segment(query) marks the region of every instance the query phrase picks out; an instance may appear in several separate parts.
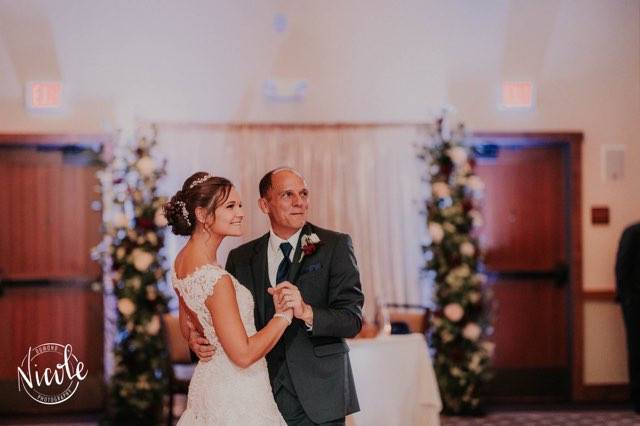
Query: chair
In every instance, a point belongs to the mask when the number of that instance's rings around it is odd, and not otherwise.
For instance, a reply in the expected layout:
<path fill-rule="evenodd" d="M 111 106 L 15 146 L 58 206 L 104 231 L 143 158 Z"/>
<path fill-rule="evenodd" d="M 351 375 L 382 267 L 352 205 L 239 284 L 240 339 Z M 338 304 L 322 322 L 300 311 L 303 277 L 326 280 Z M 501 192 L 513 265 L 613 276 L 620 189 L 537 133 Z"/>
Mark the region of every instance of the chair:
<path fill-rule="evenodd" d="M 406 334 L 407 332 L 425 334 L 429 327 L 430 312 L 428 308 L 420 305 L 402 304 L 388 303 L 386 306 L 389 312 L 389 317 L 392 327 L 392 334 Z"/>
<path fill-rule="evenodd" d="M 188 344 L 183 337 L 180 329 L 179 318 L 171 313 L 162 315 L 163 330 L 165 342 L 168 348 L 170 365 L 169 372 L 169 411 L 167 424 L 171 426 L 173 421 L 174 394 L 180 394 L 187 395 L 190 379 L 193 373 L 194 365 L 193 365 Z"/>

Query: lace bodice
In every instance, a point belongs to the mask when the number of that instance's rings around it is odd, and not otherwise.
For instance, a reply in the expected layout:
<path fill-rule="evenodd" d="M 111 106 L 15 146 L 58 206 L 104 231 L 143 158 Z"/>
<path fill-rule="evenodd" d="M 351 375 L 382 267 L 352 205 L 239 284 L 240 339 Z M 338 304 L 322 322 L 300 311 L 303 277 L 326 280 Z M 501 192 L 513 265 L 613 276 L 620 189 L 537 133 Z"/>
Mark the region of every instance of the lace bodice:
<path fill-rule="evenodd" d="M 198 319 L 209 342 L 217 348 L 220 346 L 213 326 L 211 313 L 205 304 L 206 299 L 212 294 L 215 286 L 225 274 L 231 278 L 235 291 L 241 318 L 248 337 L 256 333 L 254 318 L 254 302 L 251 293 L 243 286 L 230 274 L 226 271 L 218 266 L 210 264 L 206 264 L 196 269 L 194 272 L 179 280 L 174 271 L 173 276 L 173 286 L 179 293 L 188 307 L 196 314 Z"/>
<path fill-rule="evenodd" d="M 179 280 L 173 271 L 172 278 L 173 286 L 180 295 L 189 309 L 195 313 L 203 329 L 205 336 L 216 349 L 213 357 L 209 362 L 198 362 L 189 386 L 187 408 L 178 422 L 178 426 L 225 425 L 287 426 L 279 412 L 273 397 L 265 359 L 263 358 L 247 368 L 241 368 L 231 362 L 218 340 L 212 321 L 212 314 L 204 303 L 225 274 L 230 277 L 234 287 L 241 319 L 248 337 L 256 333 L 254 318 L 254 302 L 250 291 L 243 286 L 230 274 L 218 266 L 208 264 L 200 267 L 189 275 Z"/>

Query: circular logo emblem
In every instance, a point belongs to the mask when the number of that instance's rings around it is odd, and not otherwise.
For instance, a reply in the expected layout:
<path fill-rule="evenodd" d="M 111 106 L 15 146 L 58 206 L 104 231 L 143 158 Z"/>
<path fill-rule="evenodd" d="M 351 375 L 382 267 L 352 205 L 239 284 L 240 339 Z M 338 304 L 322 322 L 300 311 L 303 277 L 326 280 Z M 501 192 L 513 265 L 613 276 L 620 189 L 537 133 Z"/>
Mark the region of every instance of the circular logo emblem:
<path fill-rule="evenodd" d="M 78 388 L 81 381 L 85 379 L 87 375 L 84 366 L 73 353 L 71 344 L 64 345 L 56 343 L 45 343 L 33 348 L 30 347 L 18 368 L 18 387 L 19 391 L 23 390 L 36 402 L 47 405 L 54 405 L 62 403 L 72 397 Z"/>

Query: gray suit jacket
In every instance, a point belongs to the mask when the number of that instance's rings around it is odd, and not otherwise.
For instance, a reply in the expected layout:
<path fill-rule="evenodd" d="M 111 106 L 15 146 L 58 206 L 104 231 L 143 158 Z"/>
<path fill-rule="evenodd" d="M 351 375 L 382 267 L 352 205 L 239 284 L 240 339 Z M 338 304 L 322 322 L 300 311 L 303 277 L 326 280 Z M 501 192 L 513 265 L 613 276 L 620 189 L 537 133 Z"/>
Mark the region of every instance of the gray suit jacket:
<path fill-rule="evenodd" d="M 636 223 L 629 226 L 624 230 L 619 243 L 616 259 L 615 271 L 616 275 L 616 295 L 619 302 L 630 305 L 634 299 L 637 301 L 640 297 L 640 223 Z"/>
<path fill-rule="evenodd" d="M 343 338 L 353 337 L 360 331 L 362 324 L 362 308 L 364 300 L 351 240 L 348 235 L 326 230 L 307 223 L 303 228 L 301 235 L 316 233 L 321 241 L 315 253 L 306 256 L 299 262 L 301 251 L 301 237 L 295 250 L 294 260 L 289 273 L 289 280 L 298 287 L 305 302 L 312 306 L 314 315 L 312 332 L 308 332 L 303 321 L 295 319 L 283 337 L 285 346 L 287 367 L 300 402 L 309 418 L 316 423 L 324 423 L 357 411 L 359 407 L 348 354 L 349 349 Z M 268 279 L 267 253 L 269 232 L 261 237 L 230 251 L 225 269 L 235 276 L 239 282 L 252 292 L 255 303 L 254 315 L 257 329 L 261 329 L 271 319 L 265 317 L 265 298 L 272 297 L 267 293 Z"/>

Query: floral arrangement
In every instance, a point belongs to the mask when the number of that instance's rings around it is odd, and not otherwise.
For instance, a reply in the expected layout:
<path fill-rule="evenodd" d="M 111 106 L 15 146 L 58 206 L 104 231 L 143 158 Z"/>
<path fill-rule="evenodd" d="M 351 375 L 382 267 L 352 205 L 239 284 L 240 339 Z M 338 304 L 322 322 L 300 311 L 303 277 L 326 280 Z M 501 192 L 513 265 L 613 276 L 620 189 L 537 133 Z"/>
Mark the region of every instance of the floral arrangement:
<path fill-rule="evenodd" d="M 301 240 L 301 253 L 299 261 L 300 263 L 305 256 L 309 256 L 313 254 L 317 249 L 320 244 L 321 246 L 321 240 L 315 232 L 311 234 L 306 234 L 302 235 Z"/>
<path fill-rule="evenodd" d="M 480 258 L 477 231 L 482 224 L 482 217 L 477 206 L 485 185 L 473 171 L 475 164 L 471 149 L 464 144 L 465 137 L 464 126 L 460 125 L 453 131 L 449 131 L 441 117 L 430 129 L 428 142 L 421 146 L 419 156 L 427 165 L 427 176 L 431 186 L 431 192 L 426 204 L 427 214 L 427 227 L 431 242 L 424 248 L 426 256 L 425 272 L 435 281 L 434 301 L 436 308 L 431 321 L 430 344 L 434 353 L 434 367 L 439 384 L 445 414 L 478 414 L 480 410 L 479 386 L 490 378 L 490 361 L 493 351 L 493 343 L 486 340 L 490 330 L 488 315 L 490 303 L 490 294 L 486 287 L 486 277 L 479 272 Z"/>
<path fill-rule="evenodd" d="M 107 412 L 110 422 L 117 424 L 136 421 L 151 424 L 160 424 L 163 414 L 164 398 L 168 390 L 168 356 L 161 332 L 161 315 L 167 311 L 167 299 L 161 290 L 167 272 L 163 253 L 164 235 L 167 222 L 162 212 L 162 205 L 167 201 L 156 194 L 158 180 L 165 175 L 166 161 L 158 162 L 156 150 L 155 134 L 150 137 L 141 137 L 134 146 L 117 146 L 112 153 L 104 153 L 105 167 L 98 175 L 100 180 L 104 206 L 103 241 L 94 251 L 94 257 L 102 263 L 104 274 L 105 298 L 112 298 L 112 303 L 105 302 L 105 316 L 115 321 L 115 330 L 106 341 L 107 345 L 113 344 L 112 360 L 114 365 L 110 381 L 110 398 Z M 110 311 L 109 306 L 114 308 L 115 313 Z"/>

